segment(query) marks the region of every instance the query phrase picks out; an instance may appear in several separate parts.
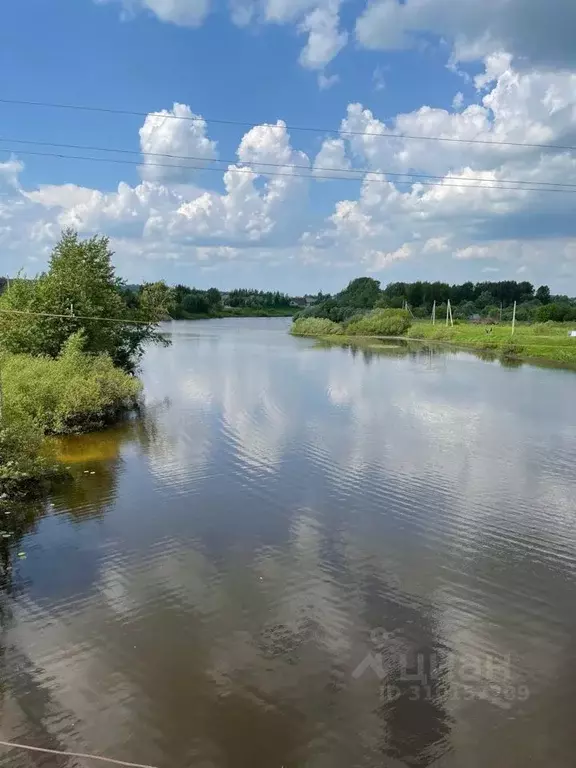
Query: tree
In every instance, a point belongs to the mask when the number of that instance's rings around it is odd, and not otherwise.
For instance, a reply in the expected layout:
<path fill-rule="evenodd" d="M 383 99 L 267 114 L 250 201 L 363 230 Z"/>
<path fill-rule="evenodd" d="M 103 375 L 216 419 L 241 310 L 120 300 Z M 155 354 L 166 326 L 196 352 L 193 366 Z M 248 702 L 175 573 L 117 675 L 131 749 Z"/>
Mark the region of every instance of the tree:
<path fill-rule="evenodd" d="M 491 305 L 495 305 L 495 300 L 493 295 L 487 291 L 483 291 L 479 296 L 476 301 L 476 305 L 479 309 L 483 309 Z"/>
<path fill-rule="evenodd" d="M 471 301 L 465 301 L 457 307 L 454 311 L 454 317 L 461 319 L 468 319 L 477 313 L 476 305 Z"/>
<path fill-rule="evenodd" d="M 539 307 L 536 311 L 536 320 L 539 322 L 545 322 L 549 321 L 558 322 L 573 321 L 576 317 L 576 307 L 566 302 L 553 302 Z"/>
<path fill-rule="evenodd" d="M 199 314 L 208 314 L 210 307 L 205 292 L 197 290 L 192 290 L 187 294 L 185 295 L 181 305 L 183 310 L 187 313 L 192 315 Z"/>
<path fill-rule="evenodd" d="M 0 277 L 0 294 L 2 294 L 6 288 L 8 283 L 8 279 L 4 277 Z"/>
<path fill-rule="evenodd" d="M 345 290 L 338 294 L 337 300 L 340 305 L 364 309 L 372 309 L 380 296 L 380 282 L 374 279 L 366 277 L 362 277 L 351 281 Z"/>
<path fill-rule="evenodd" d="M 222 297 L 221 293 L 218 289 L 214 288 L 210 288 L 206 293 L 207 300 L 210 307 L 217 307 L 221 305 L 222 301 Z"/>
<path fill-rule="evenodd" d="M 115 274 L 108 238 L 96 237 L 81 241 L 76 231 L 66 230 L 53 250 L 48 270 L 34 280 L 17 279 L 11 282 L 11 288 L 0 297 L 0 308 L 14 311 L 14 314 L 0 312 L 0 344 L 10 352 L 57 357 L 72 334 L 82 331 L 85 351 L 90 354 L 108 353 L 115 364 L 127 370 L 134 368 L 147 342 L 166 342 L 165 337 L 158 331 L 157 323 L 168 315 L 172 298 L 170 289 L 162 283 L 144 286 L 139 296 L 136 309 L 130 307 L 124 294 L 125 286 Z"/>
<path fill-rule="evenodd" d="M 550 303 L 551 298 L 551 294 L 550 289 L 547 285 L 542 285 L 537 289 L 536 293 L 536 297 L 542 304 L 546 304 Z"/>

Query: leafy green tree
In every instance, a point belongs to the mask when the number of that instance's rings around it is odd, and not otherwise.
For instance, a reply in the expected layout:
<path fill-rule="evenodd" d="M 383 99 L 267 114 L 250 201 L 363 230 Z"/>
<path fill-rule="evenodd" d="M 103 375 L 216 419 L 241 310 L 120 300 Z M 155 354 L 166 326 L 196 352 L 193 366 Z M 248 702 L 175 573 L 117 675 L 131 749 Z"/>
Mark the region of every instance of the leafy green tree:
<path fill-rule="evenodd" d="M 205 292 L 196 290 L 191 290 L 184 298 L 181 305 L 183 310 L 190 315 L 201 314 L 206 314 L 209 312 L 210 306 L 207 298 Z"/>
<path fill-rule="evenodd" d="M 559 322 L 571 321 L 576 320 L 576 307 L 566 302 L 554 302 L 544 305 L 543 305 L 536 310 L 536 322 L 546 322 L 548 321 Z"/>
<path fill-rule="evenodd" d="M 551 297 L 550 288 L 546 285 L 541 285 L 537 290 L 535 295 L 538 300 L 543 304 L 547 304 L 551 302 Z"/>
<path fill-rule="evenodd" d="M 479 296 L 475 302 L 478 309 L 482 310 L 491 305 L 495 305 L 495 301 L 494 297 L 491 293 L 487 291 L 483 291 Z"/>
<path fill-rule="evenodd" d="M 351 281 L 347 287 L 337 296 L 337 300 L 340 305 L 363 309 L 372 309 L 375 305 L 380 296 L 380 282 L 371 278 L 363 277 Z"/>
<path fill-rule="evenodd" d="M 127 370 L 134 369 L 146 342 L 167 342 L 157 328 L 157 323 L 168 315 L 171 302 L 171 290 L 161 283 L 143 287 L 138 300 L 138 307 L 132 308 L 127 302 L 122 281 L 115 275 L 108 238 L 102 236 L 80 241 L 77 232 L 66 230 L 53 251 L 47 272 L 32 280 L 16 279 L 0 298 L 0 333 L 0 343 L 8 352 L 57 357 L 72 334 L 82 331 L 85 351 L 90 354 L 108 353 L 115 364 Z"/>
<path fill-rule="evenodd" d="M 473 315 L 477 314 L 477 309 L 475 304 L 471 301 L 466 301 L 456 307 L 453 314 L 455 318 L 462 319 L 469 319 Z"/>
<path fill-rule="evenodd" d="M 214 288 L 207 289 L 206 296 L 207 300 L 210 307 L 219 307 L 222 302 L 222 297 L 221 293 L 218 289 Z"/>

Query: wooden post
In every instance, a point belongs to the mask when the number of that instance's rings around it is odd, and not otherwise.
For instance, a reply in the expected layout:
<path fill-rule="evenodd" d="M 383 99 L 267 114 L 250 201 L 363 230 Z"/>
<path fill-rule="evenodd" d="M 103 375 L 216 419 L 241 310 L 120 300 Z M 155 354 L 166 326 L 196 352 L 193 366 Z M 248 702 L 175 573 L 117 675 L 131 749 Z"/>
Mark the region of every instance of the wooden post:
<path fill-rule="evenodd" d="M 432 324 L 435 325 L 436 323 L 436 301 L 435 299 L 433 303 L 432 316 Z"/>
<path fill-rule="evenodd" d="M 453 328 L 453 318 L 450 299 L 448 299 L 447 304 L 446 325 L 447 327 L 449 323 Z"/>
<path fill-rule="evenodd" d="M 516 317 L 517 302 L 515 300 L 514 305 L 513 311 L 512 328 L 512 335 L 516 334 L 515 333 Z"/>

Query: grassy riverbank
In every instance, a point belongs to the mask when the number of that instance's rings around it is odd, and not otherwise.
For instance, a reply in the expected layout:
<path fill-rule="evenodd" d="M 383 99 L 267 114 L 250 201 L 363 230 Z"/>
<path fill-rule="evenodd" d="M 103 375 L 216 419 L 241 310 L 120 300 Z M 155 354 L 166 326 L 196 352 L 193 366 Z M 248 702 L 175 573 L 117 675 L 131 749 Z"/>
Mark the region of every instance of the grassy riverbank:
<path fill-rule="evenodd" d="M 429 322 L 415 321 L 405 336 L 410 339 L 447 343 L 465 348 L 491 351 L 504 356 L 525 359 L 535 358 L 572 365 L 576 365 L 576 338 L 571 338 L 568 334 L 575 324 L 565 323 L 554 324 L 550 323 L 527 325 L 517 325 L 513 336 L 511 324 L 501 324 L 489 326 L 470 324 L 457 324 L 452 327 L 441 324 L 433 325 Z"/>
<path fill-rule="evenodd" d="M 11 498 L 26 495 L 42 486 L 45 480 L 62 471 L 55 460 L 45 435 L 80 433 L 102 428 L 106 424 L 115 421 L 123 411 L 135 406 L 141 389 L 138 379 L 113 365 L 111 358 L 107 354 L 89 355 L 83 352 L 83 334 L 74 334 L 67 341 L 61 354 L 55 359 L 43 356 L 19 355 L 3 355 L 0 359 L 2 371 L 2 422 L 0 432 L 0 494 Z"/>
<path fill-rule="evenodd" d="M 294 335 L 309 336 L 326 340 L 348 342 L 360 339 L 377 339 L 404 338 L 408 340 L 448 344 L 458 347 L 490 352 L 501 357 L 515 359 L 536 359 L 564 364 L 571 367 L 576 366 L 576 339 L 568 335 L 574 324 L 564 323 L 548 323 L 528 325 L 517 325 L 513 336 L 511 324 L 488 325 L 461 323 L 450 326 L 423 321 L 413 321 L 410 327 L 399 333 L 370 331 L 377 325 L 365 320 L 346 323 L 336 323 L 323 318 L 308 318 L 295 321 L 290 332 Z M 371 313 L 371 316 L 382 315 L 382 322 L 391 322 L 392 316 L 386 319 L 385 314 L 389 310 Z"/>

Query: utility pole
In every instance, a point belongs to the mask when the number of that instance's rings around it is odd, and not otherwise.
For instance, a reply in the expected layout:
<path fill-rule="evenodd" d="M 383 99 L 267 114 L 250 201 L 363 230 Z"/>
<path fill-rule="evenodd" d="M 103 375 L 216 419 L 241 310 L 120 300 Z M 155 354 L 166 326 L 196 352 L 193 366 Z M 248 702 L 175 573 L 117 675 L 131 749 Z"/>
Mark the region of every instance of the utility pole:
<path fill-rule="evenodd" d="M 453 327 L 454 323 L 453 322 L 453 318 L 450 299 L 448 299 L 447 304 L 446 322 L 446 326 L 450 325 L 449 324 Z"/>
<path fill-rule="evenodd" d="M 436 323 L 436 301 L 435 299 L 433 303 L 432 316 L 432 324 L 435 325 Z"/>
<path fill-rule="evenodd" d="M 516 334 L 515 333 L 516 317 L 517 302 L 515 300 L 514 305 L 513 311 L 512 328 L 512 335 Z"/>

